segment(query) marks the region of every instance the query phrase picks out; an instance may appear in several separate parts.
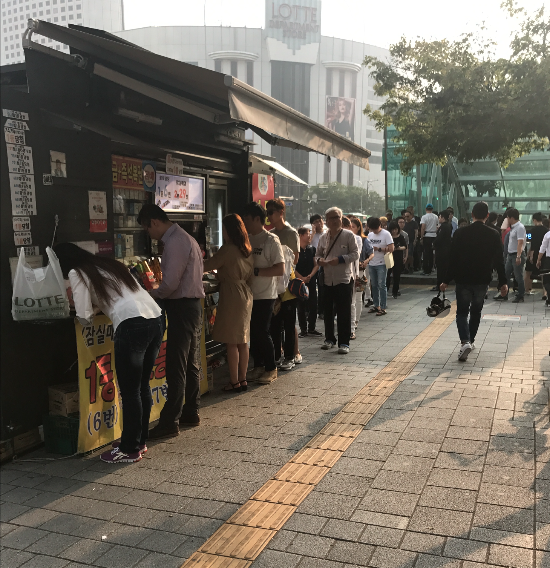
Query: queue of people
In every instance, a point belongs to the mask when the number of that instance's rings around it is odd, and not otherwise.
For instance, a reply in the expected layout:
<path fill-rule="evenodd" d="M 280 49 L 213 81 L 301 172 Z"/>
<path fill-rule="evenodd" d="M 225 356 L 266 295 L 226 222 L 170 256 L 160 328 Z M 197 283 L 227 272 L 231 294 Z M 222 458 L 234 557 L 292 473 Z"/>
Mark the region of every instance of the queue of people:
<path fill-rule="evenodd" d="M 489 213 L 487 204 L 479 201 L 472 210 L 473 223 L 463 226 L 462 220 L 455 221 L 451 207 L 435 216 L 431 203 L 418 221 L 411 206 L 395 219 L 389 210 L 385 218 L 369 217 L 365 229 L 359 219 L 335 207 L 310 218 L 311 227 L 300 227 L 297 231 L 287 223 L 284 201 L 272 198 L 265 209 L 255 202 L 248 203 L 240 215 L 230 214 L 222 219 L 223 246 L 210 258 L 204 261 L 198 243 L 159 207 L 153 204 L 144 205 L 137 219 L 152 239 L 163 242 L 162 283 L 147 293 L 124 266 L 114 259 L 96 256 L 68 242 L 54 247 L 64 275 L 70 282 L 77 316 L 84 325 L 90 324 L 95 313 L 102 310 L 113 322 L 117 378 L 124 409 L 124 426 L 121 439 L 100 456 L 103 461 L 114 464 L 139 461 L 147 449 L 147 440 L 177 437 L 181 428 L 200 425 L 200 343 L 202 322 L 203 274 L 214 270 L 221 289 L 212 339 L 226 344 L 229 378 L 224 390 L 233 394 L 248 390 L 248 383 L 271 384 L 281 371 L 289 371 L 302 362 L 298 341 L 325 335 L 321 349 L 348 355 L 364 306 L 377 317 L 387 315 L 387 292 L 391 287 L 393 299 L 399 298 L 400 275 L 419 265 L 418 250 L 420 242 L 425 274 L 431 273 L 433 261 L 437 268 L 437 290 L 444 292 L 451 281 L 456 283 L 457 323 L 461 344 L 459 359 L 465 361 L 473 348 L 493 270 L 497 270 L 499 285 L 498 301 L 506 301 L 515 281 L 517 294 L 513 301 L 519 304 L 530 291 L 531 278 L 543 272 L 544 299 L 550 307 L 550 235 L 547 218 L 535 213 L 531 249 L 526 253 L 526 232 L 516 208 L 509 208 L 501 218 Z M 149 380 L 168 318 L 166 360 L 167 399 L 156 427 L 148 429 L 152 401 Z M 324 321 L 324 333 L 317 329 L 318 318 Z"/>

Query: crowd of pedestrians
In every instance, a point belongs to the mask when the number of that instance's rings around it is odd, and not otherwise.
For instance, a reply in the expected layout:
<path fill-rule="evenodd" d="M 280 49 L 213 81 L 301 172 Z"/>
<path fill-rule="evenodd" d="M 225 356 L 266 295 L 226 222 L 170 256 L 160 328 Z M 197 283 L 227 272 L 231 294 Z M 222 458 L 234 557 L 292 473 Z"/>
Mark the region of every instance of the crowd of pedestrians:
<path fill-rule="evenodd" d="M 364 225 L 360 219 L 335 207 L 310 217 L 310 225 L 293 229 L 286 220 L 285 202 L 272 198 L 264 208 L 256 202 L 248 203 L 241 215 L 231 214 L 222 219 L 223 246 L 205 261 L 198 243 L 155 204 L 144 205 L 137 220 L 152 238 L 163 242 L 162 283 L 147 294 L 117 261 L 94 256 L 69 243 L 55 247 L 65 276 L 70 280 L 77 313 L 83 323 L 89 323 L 99 308 L 113 320 L 117 375 L 125 413 L 122 439 L 100 458 L 109 463 L 137 462 L 147 450 L 146 440 L 178 436 L 180 427 L 199 426 L 200 369 L 200 343 L 202 323 L 203 273 L 215 271 L 221 288 L 212 339 L 226 344 L 229 376 L 225 391 L 237 393 L 247 389 L 250 382 L 269 384 L 276 380 L 279 372 L 290 371 L 303 360 L 298 343 L 310 337 L 324 337 L 321 349 L 348 355 L 364 307 L 377 318 L 387 314 L 389 290 L 394 299 L 399 299 L 401 275 L 421 269 L 426 276 L 436 270 L 437 284 L 432 290 L 444 293 L 451 282 L 456 283 L 457 325 L 460 341 L 459 359 L 464 362 L 473 349 L 488 288 L 496 270 L 498 281 L 497 301 L 508 301 L 510 290 L 517 290 L 512 302 L 523 303 L 526 294 L 532 294 L 532 278 L 543 276 L 543 299 L 550 308 L 550 234 L 548 218 L 539 213 L 534 214 L 530 248 L 527 252 L 528 236 L 517 209 L 509 207 L 502 216 L 490 212 L 485 201 L 472 207 L 472 222 L 454 218 L 452 207 L 435 214 L 430 203 L 421 219 L 416 216 L 412 205 L 395 218 L 389 209 L 384 217 L 369 217 Z M 166 359 L 167 398 L 157 426 L 148 432 L 151 401 L 149 380 L 164 329 L 165 314 L 168 320 Z M 324 329 L 316 329 L 320 320 Z"/>

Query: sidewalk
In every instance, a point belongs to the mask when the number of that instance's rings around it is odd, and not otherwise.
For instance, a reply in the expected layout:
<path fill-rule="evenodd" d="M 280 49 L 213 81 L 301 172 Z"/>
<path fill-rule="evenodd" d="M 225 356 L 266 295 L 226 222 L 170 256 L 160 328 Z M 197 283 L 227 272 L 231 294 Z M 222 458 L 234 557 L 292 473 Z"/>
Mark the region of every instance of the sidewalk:
<path fill-rule="evenodd" d="M 240 396 L 215 393 L 203 397 L 200 428 L 182 432 L 178 438 L 152 445 L 142 462 L 117 467 L 102 463 L 95 457 L 44 462 L 18 462 L 1 468 L 2 567 L 72 567 L 83 566 L 158 567 L 201 566 L 222 566 L 345 568 L 368 566 L 380 568 L 479 568 L 483 566 L 546 567 L 550 562 L 550 446 L 548 431 L 548 397 L 550 332 L 539 292 L 521 305 L 486 302 L 484 315 L 521 315 L 519 321 L 482 320 L 476 347 L 465 364 L 457 362 L 458 340 L 452 316 L 434 321 L 424 312 L 432 295 L 424 289 L 404 288 L 400 300 L 390 300 L 387 317 L 363 314 L 350 355 L 343 356 L 320 350 L 321 340 L 301 340 L 304 363 L 269 386 L 252 386 Z M 309 494 L 296 507 L 262 495 L 274 478 L 306 489 Z M 230 539 L 215 553 L 212 537 L 220 527 L 266 536 L 265 542 L 249 538 L 231 561 L 227 548 L 236 542 Z M 263 502 L 288 516 L 263 528 L 243 520 L 247 510 Z M 314 453 L 298 452 L 307 445 L 318 448 L 337 431 L 342 447 Z M 201 548 L 203 564 L 185 562 Z M 318 480 L 303 476 L 319 470 Z M 345 412 L 357 417 L 342 421 Z M 303 472 L 293 479 L 290 469 Z M 416 355 L 433 342 L 420 359 Z"/>

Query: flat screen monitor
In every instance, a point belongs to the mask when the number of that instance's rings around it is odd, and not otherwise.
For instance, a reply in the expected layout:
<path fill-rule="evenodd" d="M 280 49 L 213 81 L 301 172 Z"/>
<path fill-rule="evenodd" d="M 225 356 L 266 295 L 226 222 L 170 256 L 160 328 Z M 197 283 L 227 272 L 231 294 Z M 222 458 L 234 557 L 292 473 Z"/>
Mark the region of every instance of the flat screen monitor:
<path fill-rule="evenodd" d="M 184 212 L 197 213 L 205 213 L 205 179 L 200 177 L 180 176 L 157 172 L 156 180 L 155 203 L 165 211 L 169 212 L 186 213 Z"/>

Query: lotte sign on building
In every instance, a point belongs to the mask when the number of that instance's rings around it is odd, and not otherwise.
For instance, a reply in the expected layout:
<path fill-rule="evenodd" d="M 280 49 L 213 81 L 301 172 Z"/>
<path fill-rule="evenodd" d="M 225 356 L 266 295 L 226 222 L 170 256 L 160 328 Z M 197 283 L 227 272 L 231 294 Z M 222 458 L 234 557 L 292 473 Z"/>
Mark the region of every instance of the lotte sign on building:
<path fill-rule="evenodd" d="M 321 6 L 320 0 L 301 0 L 295 2 L 280 0 L 266 0 L 266 30 L 267 36 L 283 42 L 293 49 L 299 49 L 303 45 L 320 42 Z"/>

